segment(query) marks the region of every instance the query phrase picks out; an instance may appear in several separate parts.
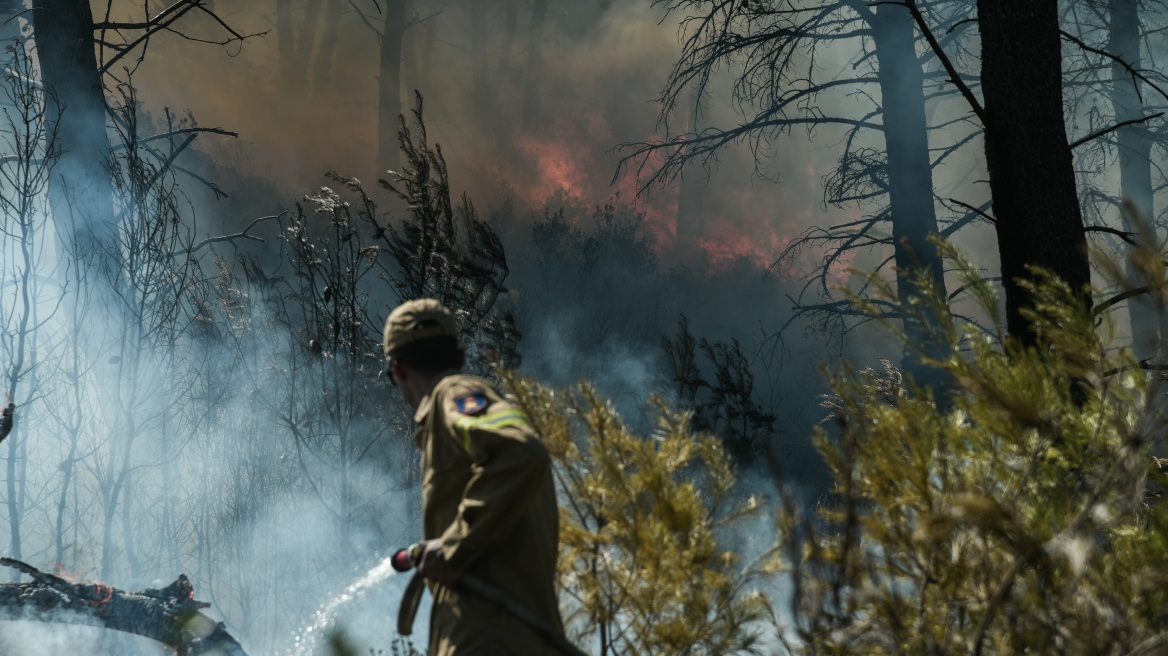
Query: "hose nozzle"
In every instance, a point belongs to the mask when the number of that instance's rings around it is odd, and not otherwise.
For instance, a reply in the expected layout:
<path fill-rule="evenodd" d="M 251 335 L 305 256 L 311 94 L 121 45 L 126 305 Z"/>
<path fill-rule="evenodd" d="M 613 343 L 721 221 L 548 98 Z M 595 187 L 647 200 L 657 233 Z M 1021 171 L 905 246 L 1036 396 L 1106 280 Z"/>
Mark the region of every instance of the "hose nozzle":
<path fill-rule="evenodd" d="M 421 550 L 421 544 L 414 544 L 409 547 L 401 549 L 394 553 L 391 559 L 391 565 L 396 572 L 405 572 L 411 570 L 417 565 Z"/>

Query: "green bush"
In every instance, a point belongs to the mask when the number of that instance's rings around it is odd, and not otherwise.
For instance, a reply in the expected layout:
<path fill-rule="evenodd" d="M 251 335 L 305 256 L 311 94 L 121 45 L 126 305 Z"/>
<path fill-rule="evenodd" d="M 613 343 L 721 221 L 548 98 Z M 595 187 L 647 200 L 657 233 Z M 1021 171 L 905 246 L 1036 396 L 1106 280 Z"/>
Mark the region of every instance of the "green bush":
<path fill-rule="evenodd" d="M 555 459 L 562 524 L 559 581 L 569 636 L 591 653 L 672 655 L 758 653 L 769 616 L 768 601 L 752 586 L 767 573 L 766 561 L 745 564 L 720 541 L 740 520 L 760 507 L 754 498 L 738 504 L 731 493 L 735 478 L 719 439 L 690 430 L 689 416 L 656 403 L 657 421 L 652 435 L 638 435 L 624 424 L 612 406 L 587 385 L 558 392 L 521 378 L 505 375 L 506 387 L 531 420 Z"/>
<path fill-rule="evenodd" d="M 953 345 L 953 357 L 933 364 L 950 376 L 952 393 L 939 404 L 886 363 L 884 372 L 847 372 L 832 379 L 831 418 L 815 437 L 835 477 L 834 492 L 813 518 L 802 518 L 792 506 L 781 514 L 784 551 L 793 584 L 794 624 L 783 634 L 790 651 L 802 654 L 1147 654 L 1168 652 L 1168 507 L 1157 498 L 1166 478 L 1149 450 L 1163 428 L 1163 417 L 1149 400 L 1150 377 L 1124 348 L 1113 348 L 1106 301 L 1088 309 L 1063 283 L 1036 271 L 1028 317 L 1038 335 L 1037 345 L 1025 346 L 966 323 L 962 328 L 948 310 L 947 299 L 921 300 L 943 310 L 938 332 Z M 952 249 L 945 247 L 989 323 L 1000 326 L 993 290 Z"/>

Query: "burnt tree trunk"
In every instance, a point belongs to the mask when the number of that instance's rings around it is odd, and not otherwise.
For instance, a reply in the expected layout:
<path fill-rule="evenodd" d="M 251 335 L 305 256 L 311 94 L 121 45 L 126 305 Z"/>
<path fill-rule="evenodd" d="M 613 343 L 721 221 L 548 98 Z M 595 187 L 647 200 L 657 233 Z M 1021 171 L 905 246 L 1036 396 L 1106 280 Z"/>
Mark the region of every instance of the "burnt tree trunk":
<path fill-rule="evenodd" d="M 489 54 L 490 37 L 492 32 L 489 23 L 486 4 L 483 0 L 471 0 L 469 11 L 471 24 L 469 41 L 472 78 L 471 82 L 472 100 L 475 115 L 479 122 L 479 134 L 491 134 L 498 124 L 498 111 L 495 81 L 492 75 Z"/>
<path fill-rule="evenodd" d="M 381 43 L 379 68 L 378 141 L 377 170 L 383 175 L 386 170 L 398 170 L 399 154 L 398 132 L 400 125 L 398 116 L 402 114 L 401 93 L 401 80 L 403 37 L 405 28 L 405 0 L 386 0 L 384 29 Z"/>
<path fill-rule="evenodd" d="M 495 80 L 490 86 L 494 89 L 507 89 L 510 75 L 518 17 L 518 13 L 516 5 L 517 0 L 506 0 L 504 6 L 504 14 L 503 27 L 500 40 L 501 47 Z M 501 95 L 497 90 L 495 96 L 498 107 L 496 111 L 496 120 L 490 128 L 494 134 L 496 149 L 501 152 L 506 152 L 510 149 L 512 141 L 509 137 L 511 119 L 514 115 L 510 105 L 504 107 L 502 98 L 506 97 L 506 90 Z M 506 117 L 507 125 L 503 124 Z"/>
<path fill-rule="evenodd" d="M 48 125 L 55 130 L 59 157 L 48 185 L 49 197 L 60 245 L 66 257 L 78 259 L 92 257 L 111 266 L 116 262 L 117 228 L 113 206 L 113 189 L 110 170 L 111 150 L 106 130 L 107 106 L 95 52 L 93 17 L 88 0 L 33 0 L 32 9 L 37 60 L 43 84 L 50 97 L 47 103 Z M 111 268 L 102 272 L 106 276 L 114 274 Z"/>
<path fill-rule="evenodd" d="M 1140 233 L 1136 220 L 1148 222 L 1150 227 L 1154 217 L 1151 159 L 1152 142 L 1145 124 L 1131 124 L 1116 131 L 1119 160 L 1121 197 L 1130 202 L 1138 214 L 1138 218 L 1123 214 L 1123 230 Z M 1108 51 L 1136 69 L 1141 67 L 1140 32 L 1137 0 L 1109 0 L 1108 9 L 1110 18 Z M 1144 295 L 1128 300 L 1128 307 L 1134 353 L 1138 359 L 1143 360 L 1154 356 L 1163 338 L 1164 329 L 1158 300 Z M 1117 123 L 1140 119 L 1145 113 L 1140 97 L 1140 81 L 1132 77 L 1120 62 L 1112 64 L 1111 98 Z M 1146 286 L 1147 282 L 1132 260 L 1127 259 L 1128 282 L 1134 287 Z M 1155 251 L 1161 250 L 1158 243 L 1147 245 Z"/>
<path fill-rule="evenodd" d="M 179 656 L 247 656 L 239 642 L 227 632 L 224 625 L 204 615 L 200 610 L 210 605 L 194 600 L 194 588 L 184 574 L 165 588 L 132 593 L 101 584 L 89 583 L 79 584 L 70 582 L 14 560 L 2 558 L 0 564 L 17 569 L 33 578 L 33 582 L 0 584 L 0 620 L 16 620 L 74 624 L 98 627 L 143 636 L 175 649 Z"/>
<path fill-rule="evenodd" d="M 1056 2 L 1005 0 L 978 0 L 978 12 L 982 46 L 982 84 L 985 120 L 985 147 L 1006 302 L 1007 333 L 1027 343 L 1033 343 L 1036 335 L 1020 311 L 1031 302 L 1019 281 L 1032 277 L 1029 267 L 1039 266 L 1058 276 L 1089 305 L 1090 273 L 1083 222 L 1076 189 L 1071 151 L 1066 136 L 1063 112 L 1060 34 Z"/>
<path fill-rule="evenodd" d="M 931 337 L 939 323 L 937 312 L 926 303 L 913 302 L 922 292 L 920 284 L 923 276 L 945 299 L 944 267 L 940 253 L 929 237 L 939 232 L 933 199 L 932 166 L 929 153 L 924 91 L 924 76 L 916 51 L 916 34 L 913 17 L 907 7 L 899 4 L 880 4 L 873 9 L 872 34 L 877 59 L 886 152 L 886 176 L 892 229 L 898 298 L 903 308 L 919 308 L 919 314 L 905 316 L 904 329 L 909 341 L 902 366 L 918 383 L 932 386 L 937 370 L 923 366 L 923 358 L 942 359 L 948 356 L 947 345 Z"/>
<path fill-rule="evenodd" d="M 293 77 L 292 67 L 294 66 L 295 39 L 292 24 L 292 0 L 276 0 L 276 20 L 275 20 L 277 48 L 280 64 L 280 74 L 282 82 L 287 85 Z"/>
<path fill-rule="evenodd" d="M 541 100 L 541 82 L 543 63 L 543 43 L 548 4 L 548 0 L 533 0 L 528 37 L 528 43 L 523 102 L 522 119 L 524 129 L 530 130 L 539 116 Z"/>
<path fill-rule="evenodd" d="M 327 87 L 332 68 L 333 57 L 339 38 L 340 24 L 343 8 L 342 0 L 328 0 L 328 4 L 325 10 L 325 20 L 318 50 L 313 65 L 314 70 L 313 77 L 314 86 L 319 90 Z"/>

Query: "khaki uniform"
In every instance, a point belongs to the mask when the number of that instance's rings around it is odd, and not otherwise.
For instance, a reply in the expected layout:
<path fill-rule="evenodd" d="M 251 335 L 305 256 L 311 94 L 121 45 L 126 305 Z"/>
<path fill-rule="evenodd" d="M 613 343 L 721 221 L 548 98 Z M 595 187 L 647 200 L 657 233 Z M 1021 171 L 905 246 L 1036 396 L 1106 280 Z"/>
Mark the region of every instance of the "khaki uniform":
<path fill-rule="evenodd" d="M 523 414 L 479 378 L 453 373 L 442 378 L 419 406 L 414 418 L 419 425 L 415 438 L 422 452 L 424 538 L 442 538 L 445 557 L 450 563 L 508 594 L 552 627 L 562 632 L 554 581 L 558 542 L 558 513 L 549 456 Z M 506 611 L 473 594 L 428 581 L 434 600 L 430 624 L 430 656 L 525 656 L 559 653 L 536 633 Z"/>

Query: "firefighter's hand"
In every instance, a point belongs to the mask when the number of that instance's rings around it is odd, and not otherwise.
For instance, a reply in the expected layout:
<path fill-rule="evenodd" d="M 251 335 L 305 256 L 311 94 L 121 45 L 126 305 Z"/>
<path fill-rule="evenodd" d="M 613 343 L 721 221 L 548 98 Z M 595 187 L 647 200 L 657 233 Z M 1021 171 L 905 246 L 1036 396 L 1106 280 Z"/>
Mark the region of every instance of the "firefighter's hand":
<path fill-rule="evenodd" d="M 425 577 L 448 586 L 454 586 L 462 575 L 462 570 L 453 567 L 446 560 L 442 548 L 441 538 L 423 541 L 420 561 L 416 570 Z"/>

